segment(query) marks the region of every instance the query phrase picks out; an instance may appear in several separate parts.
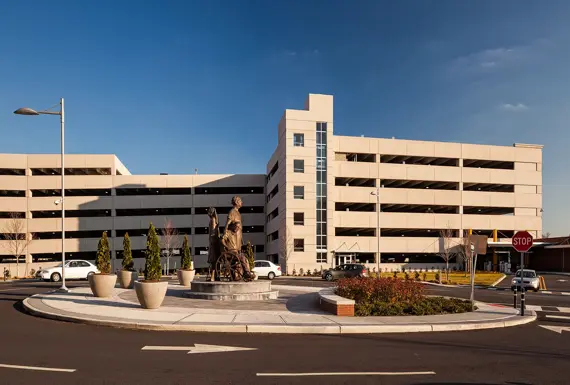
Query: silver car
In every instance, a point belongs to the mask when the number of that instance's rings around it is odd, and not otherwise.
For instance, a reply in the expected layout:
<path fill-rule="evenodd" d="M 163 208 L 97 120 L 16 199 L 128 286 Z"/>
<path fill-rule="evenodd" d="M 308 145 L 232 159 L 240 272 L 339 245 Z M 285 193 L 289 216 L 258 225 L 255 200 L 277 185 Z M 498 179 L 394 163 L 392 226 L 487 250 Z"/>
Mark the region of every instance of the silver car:
<path fill-rule="evenodd" d="M 521 270 L 518 270 L 515 275 L 511 282 L 511 290 L 515 290 L 516 287 L 518 291 L 521 290 L 521 286 L 526 290 L 532 290 L 538 293 L 540 286 L 540 281 L 537 275 L 535 270 L 531 270 L 523 269 L 522 286 L 521 283 Z"/>

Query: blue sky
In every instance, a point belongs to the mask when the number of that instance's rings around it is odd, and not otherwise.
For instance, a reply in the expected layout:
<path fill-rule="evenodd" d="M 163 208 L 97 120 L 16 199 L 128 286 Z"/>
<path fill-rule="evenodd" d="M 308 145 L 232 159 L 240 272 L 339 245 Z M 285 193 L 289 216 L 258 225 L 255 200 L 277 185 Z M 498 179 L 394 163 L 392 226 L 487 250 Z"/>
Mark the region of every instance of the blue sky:
<path fill-rule="evenodd" d="M 544 231 L 567 236 L 570 211 L 566 203 L 570 192 L 568 150 L 570 146 L 570 1 L 392 1 L 289 0 L 141 1 L 60 1 L 2 2 L 0 17 L 0 152 L 19 153 L 59 152 L 58 125 L 56 117 L 21 117 L 10 114 L 16 107 L 48 108 L 62 96 L 66 98 L 66 146 L 69 153 L 115 153 L 133 173 L 192 173 L 195 167 L 202 173 L 262 173 L 277 141 L 277 124 L 285 108 L 301 108 L 308 92 L 335 94 L 335 132 L 342 134 L 511 145 L 515 142 L 544 144 Z M 235 148 L 240 155 L 230 155 Z"/>

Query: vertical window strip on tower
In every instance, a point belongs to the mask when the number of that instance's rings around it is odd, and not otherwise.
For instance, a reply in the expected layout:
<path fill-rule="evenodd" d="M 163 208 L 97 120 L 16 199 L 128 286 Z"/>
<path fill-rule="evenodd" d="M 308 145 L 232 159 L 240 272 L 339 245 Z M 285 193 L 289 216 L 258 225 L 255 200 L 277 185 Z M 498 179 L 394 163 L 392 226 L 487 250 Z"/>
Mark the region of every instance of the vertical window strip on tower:
<path fill-rule="evenodd" d="M 317 263 L 327 263 L 327 173 L 327 122 L 317 122 L 316 125 L 316 208 L 316 238 L 316 249 L 317 254 L 316 259 Z"/>

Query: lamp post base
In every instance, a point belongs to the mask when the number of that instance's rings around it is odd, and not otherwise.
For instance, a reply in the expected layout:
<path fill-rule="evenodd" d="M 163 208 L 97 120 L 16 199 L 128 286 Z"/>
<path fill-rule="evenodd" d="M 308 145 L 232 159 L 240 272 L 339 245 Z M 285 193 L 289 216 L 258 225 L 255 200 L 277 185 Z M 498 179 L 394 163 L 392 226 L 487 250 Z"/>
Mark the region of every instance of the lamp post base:
<path fill-rule="evenodd" d="M 63 285 L 61 287 L 56 290 L 56 292 L 65 293 L 70 293 L 71 291 L 70 289 Z"/>

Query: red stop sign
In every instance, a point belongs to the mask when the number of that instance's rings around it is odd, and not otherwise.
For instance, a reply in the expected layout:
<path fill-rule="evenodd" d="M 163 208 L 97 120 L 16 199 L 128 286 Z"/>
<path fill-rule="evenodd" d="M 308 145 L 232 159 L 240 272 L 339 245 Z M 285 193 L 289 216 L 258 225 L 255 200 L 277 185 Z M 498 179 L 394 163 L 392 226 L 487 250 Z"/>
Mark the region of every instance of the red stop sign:
<path fill-rule="evenodd" d="M 519 231 L 513 236 L 512 240 L 512 244 L 515 250 L 519 251 L 520 252 L 526 252 L 532 247 L 533 243 L 533 238 L 531 234 L 529 232 L 525 231 Z"/>

